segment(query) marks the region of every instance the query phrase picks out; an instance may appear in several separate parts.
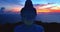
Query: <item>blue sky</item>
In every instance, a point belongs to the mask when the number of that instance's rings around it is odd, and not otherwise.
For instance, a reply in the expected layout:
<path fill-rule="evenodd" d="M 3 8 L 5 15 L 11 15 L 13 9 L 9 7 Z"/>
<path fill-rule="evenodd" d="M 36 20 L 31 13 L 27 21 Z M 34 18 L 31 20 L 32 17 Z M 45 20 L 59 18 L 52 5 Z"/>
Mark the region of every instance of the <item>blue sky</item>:
<path fill-rule="evenodd" d="M 40 4 L 51 3 L 55 3 L 60 4 L 60 0 L 32 0 L 33 4 Z M 5 3 L 14 4 L 24 4 L 26 0 L 0 0 L 0 4 L 1 3 L 7 4 Z"/>
<path fill-rule="evenodd" d="M 33 4 L 42 4 L 51 3 L 55 3 L 60 4 L 60 0 L 32 0 Z M 24 4 L 25 0 L 23 1 L 24 0 L 20 0 L 23 2 L 20 2 Z"/>
<path fill-rule="evenodd" d="M 13 5 L 19 5 L 23 4 L 24 5 L 26 0 L 0 0 L 0 6 L 8 5 L 12 6 Z M 59 6 L 60 6 L 60 0 L 32 0 L 33 4 L 43 4 L 54 3 L 55 7 L 56 5 Z"/>
<path fill-rule="evenodd" d="M 42 1 L 43 0 L 32 0 L 33 4 L 42 4 L 47 3 L 46 0 Z M 26 0 L 22 1 L 24 0 L 20 0 L 23 2 L 20 3 L 24 4 Z"/>

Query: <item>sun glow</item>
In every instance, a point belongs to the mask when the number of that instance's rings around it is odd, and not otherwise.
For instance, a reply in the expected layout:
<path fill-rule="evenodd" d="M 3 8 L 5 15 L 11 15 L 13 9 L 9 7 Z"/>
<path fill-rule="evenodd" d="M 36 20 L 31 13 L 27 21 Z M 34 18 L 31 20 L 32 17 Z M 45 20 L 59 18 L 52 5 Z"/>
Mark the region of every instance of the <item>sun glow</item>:
<path fill-rule="evenodd" d="M 51 12 L 60 12 L 60 6 L 56 6 L 49 5 L 41 7 L 39 6 L 35 6 L 36 10 L 37 13 L 42 12 L 46 13 Z M 15 7 L 11 10 L 13 10 L 13 12 L 20 12 L 23 7 Z"/>
<path fill-rule="evenodd" d="M 59 10 L 60 8 L 60 6 L 55 6 L 57 7 L 52 7 L 51 9 Z"/>
<path fill-rule="evenodd" d="M 52 12 L 47 9 L 39 9 L 41 10 L 37 10 L 37 12 Z"/>

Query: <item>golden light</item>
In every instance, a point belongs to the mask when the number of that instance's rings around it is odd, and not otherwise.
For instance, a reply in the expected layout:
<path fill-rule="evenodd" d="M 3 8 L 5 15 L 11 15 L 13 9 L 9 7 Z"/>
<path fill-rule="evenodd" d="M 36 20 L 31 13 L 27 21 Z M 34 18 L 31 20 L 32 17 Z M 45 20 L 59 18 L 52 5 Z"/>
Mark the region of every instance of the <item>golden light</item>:
<path fill-rule="evenodd" d="M 59 6 L 54 7 L 50 8 L 51 9 L 59 10 L 60 8 Z"/>
<path fill-rule="evenodd" d="M 13 11 L 11 12 L 21 12 L 19 11 L 23 8 L 17 7 L 16 7 L 12 9 Z"/>
<path fill-rule="evenodd" d="M 51 7 L 51 5 L 48 5 L 48 6 L 43 6 L 43 7 L 40 7 L 40 6 L 35 7 L 36 8 L 36 11 L 37 13 L 41 13 L 41 12 L 48 13 L 48 12 L 60 12 L 60 6 L 55 6 L 54 7 L 53 6 Z M 14 8 L 12 8 L 12 12 L 20 12 L 23 7 L 14 7 Z M 50 8 L 51 7 L 51 8 Z M 49 9 L 48 9 L 49 8 Z"/>
<path fill-rule="evenodd" d="M 37 12 L 52 12 L 48 9 L 37 9 Z"/>

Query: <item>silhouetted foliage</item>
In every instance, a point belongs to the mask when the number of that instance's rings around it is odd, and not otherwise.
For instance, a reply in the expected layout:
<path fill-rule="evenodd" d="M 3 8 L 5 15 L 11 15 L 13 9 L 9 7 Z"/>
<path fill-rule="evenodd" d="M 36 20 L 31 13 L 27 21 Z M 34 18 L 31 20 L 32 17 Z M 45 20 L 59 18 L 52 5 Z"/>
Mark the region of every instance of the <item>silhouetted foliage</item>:
<path fill-rule="evenodd" d="M 0 12 L 1 13 L 3 13 L 5 9 L 5 7 L 1 7 Z"/>

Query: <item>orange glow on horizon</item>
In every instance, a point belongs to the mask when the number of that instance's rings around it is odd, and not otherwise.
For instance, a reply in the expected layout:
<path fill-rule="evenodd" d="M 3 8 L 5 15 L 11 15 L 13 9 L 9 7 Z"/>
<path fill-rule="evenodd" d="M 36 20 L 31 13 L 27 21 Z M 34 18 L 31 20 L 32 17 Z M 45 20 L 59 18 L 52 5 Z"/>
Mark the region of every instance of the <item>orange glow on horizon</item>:
<path fill-rule="evenodd" d="M 46 12 L 44 13 L 51 12 L 60 12 L 60 10 L 50 9 L 36 9 L 37 11 L 36 10 L 37 14 L 39 12 Z M 16 8 L 12 9 L 14 11 L 12 12 L 17 12 L 21 11 L 22 8 Z"/>
<path fill-rule="evenodd" d="M 52 12 L 50 10 L 46 9 L 37 9 L 37 12 Z"/>
<path fill-rule="evenodd" d="M 13 7 L 12 12 L 21 12 L 19 11 L 23 8 L 16 7 L 18 8 L 14 8 Z"/>
<path fill-rule="evenodd" d="M 49 8 L 39 9 L 37 6 L 36 11 L 37 13 L 44 12 L 44 13 L 53 12 L 60 12 L 60 8 L 59 7 L 55 7 Z M 16 7 L 12 9 L 14 13 L 15 12 L 20 12 L 22 8 L 20 7 Z"/>

